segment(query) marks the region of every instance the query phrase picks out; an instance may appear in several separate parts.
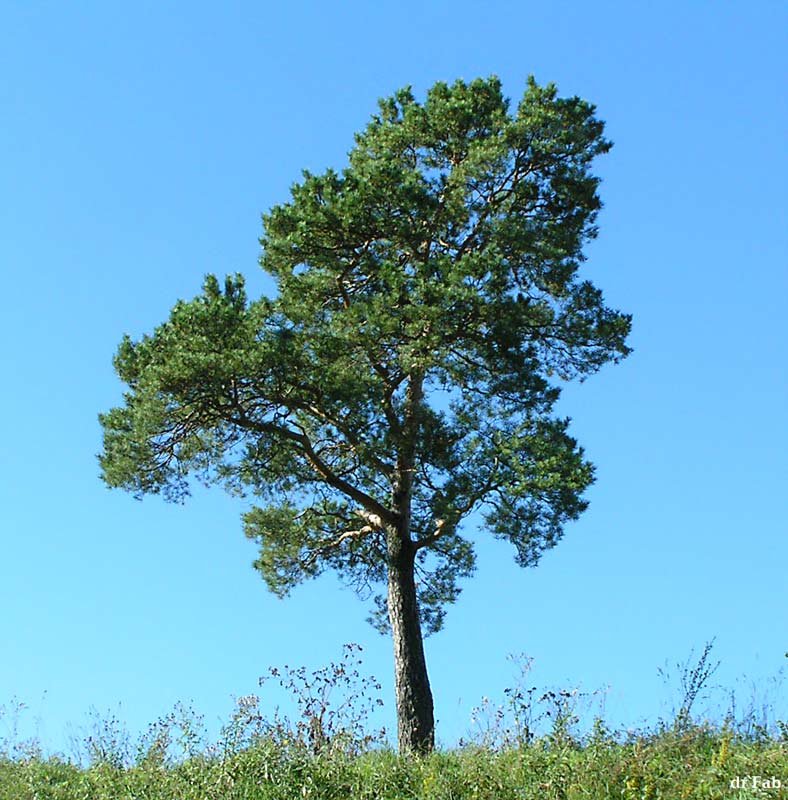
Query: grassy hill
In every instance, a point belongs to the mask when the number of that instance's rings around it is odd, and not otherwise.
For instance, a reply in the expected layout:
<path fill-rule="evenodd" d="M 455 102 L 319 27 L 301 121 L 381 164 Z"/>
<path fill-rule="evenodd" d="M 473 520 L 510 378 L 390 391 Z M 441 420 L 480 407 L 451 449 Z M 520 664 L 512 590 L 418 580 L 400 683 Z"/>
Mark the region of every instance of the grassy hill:
<path fill-rule="evenodd" d="M 0 800 L 269 800 L 349 798 L 364 800 L 655 800 L 753 798 L 788 798 L 788 724 L 750 710 L 717 723 L 693 719 L 692 708 L 714 671 L 707 648 L 695 665 L 686 664 L 681 676 L 683 697 L 673 720 L 658 722 L 651 730 L 612 731 L 601 718 L 581 719 L 578 692 L 540 691 L 523 684 L 507 691 L 505 704 L 495 707 L 485 704 L 476 712 L 478 733 L 472 740 L 422 758 L 398 756 L 386 743 L 384 732 L 369 731 L 369 720 L 376 703 L 374 680 L 359 677 L 357 652 L 348 645 L 343 662 L 309 674 L 303 670 L 271 671 L 269 676 L 294 694 L 301 712 L 298 720 L 263 716 L 258 696 L 243 697 L 215 743 L 209 743 L 199 717 L 183 705 L 151 725 L 148 731 L 133 743 L 117 719 L 98 720 L 70 757 L 45 754 L 36 740 L 0 739 Z"/>

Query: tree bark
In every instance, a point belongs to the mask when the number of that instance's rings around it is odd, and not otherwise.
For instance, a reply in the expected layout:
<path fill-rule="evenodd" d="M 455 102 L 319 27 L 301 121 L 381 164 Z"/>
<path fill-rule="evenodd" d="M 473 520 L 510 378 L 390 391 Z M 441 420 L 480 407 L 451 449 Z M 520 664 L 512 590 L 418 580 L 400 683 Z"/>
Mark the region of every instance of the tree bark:
<path fill-rule="evenodd" d="M 416 549 L 408 533 L 393 526 L 387 532 L 388 570 L 388 610 L 393 639 L 398 728 L 398 748 L 400 753 L 428 753 L 434 748 L 434 723 L 433 700 L 427 670 L 418 607 L 414 570 Z"/>

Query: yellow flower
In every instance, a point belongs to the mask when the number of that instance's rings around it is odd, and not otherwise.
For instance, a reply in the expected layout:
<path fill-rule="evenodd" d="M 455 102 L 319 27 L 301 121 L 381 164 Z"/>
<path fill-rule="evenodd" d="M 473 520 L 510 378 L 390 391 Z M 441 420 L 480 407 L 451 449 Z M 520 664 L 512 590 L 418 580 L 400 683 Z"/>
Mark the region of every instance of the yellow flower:
<path fill-rule="evenodd" d="M 729 747 L 730 737 L 729 735 L 725 735 L 722 740 L 719 752 L 714 756 L 712 758 L 712 766 L 723 767 L 729 755 Z"/>

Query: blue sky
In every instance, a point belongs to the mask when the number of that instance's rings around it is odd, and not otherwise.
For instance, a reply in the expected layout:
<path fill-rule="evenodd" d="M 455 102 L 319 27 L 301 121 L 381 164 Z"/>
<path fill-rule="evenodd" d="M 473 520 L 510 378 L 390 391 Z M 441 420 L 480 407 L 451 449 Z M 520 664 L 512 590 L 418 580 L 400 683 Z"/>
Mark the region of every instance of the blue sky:
<path fill-rule="evenodd" d="M 214 491 L 198 492 L 185 507 L 108 491 L 98 479 L 99 412 L 119 403 L 122 390 L 110 362 L 123 333 L 140 336 L 165 318 L 176 300 L 198 294 L 205 273 L 244 272 L 252 295 L 274 290 L 257 265 L 260 213 L 285 200 L 302 169 L 341 168 L 356 132 L 376 109 L 376 100 L 409 83 L 420 96 L 434 81 L 498 74 L 516 102 L 530 73 L 595 103 L 616 147 L 598 165 L 605 205 L 585 269 L 613 305 L 634 314 L 631 358 L 566 391 L 560 405 L 598 470 L 589 510 L 535 570 L 519 570 L 506 546 L 479 539 L 479 569 L 427 650 L 441 741 L 452 743 L 468 729 L 470 709 L 484 696 L 499 699 L 515 675 L 506 655 L 523 652 L 534 658 L 534 683 L 591 689 L 608 686 L 607 711 L 614 724 L 654 721 L 671 698 L 656 670 L 717 636 L 718 681 L 734 688 L 775 675 L 787 661 L 786 378 L 786 208 L 784 2 L 492 3 L 342 3 L 58 3 L 33 0 L 0 5 L 0 268 L 3 278 L 0 494 L 0 705 L 18 697 L 40 718 L 39 733 L 49 747 L 64 748 L 68 727 L 81 725 L 89 708 L 114 711 L 137 731 L 180 701 L 191 701 L 213 726 L 272 664 L 319 666 L 339 657 L 343 642 L 363 644 L 366 669 L 383 681 L 387 723 L 393 719 L 391 645 L 364 622 L 368 609 L 331 575 L 304 586 L 283 602 L 270 595 L 251 566 L 255 547 L 241 533 L 242 502 Z M 786 688 L 773 698 L 786 717 Z"/>

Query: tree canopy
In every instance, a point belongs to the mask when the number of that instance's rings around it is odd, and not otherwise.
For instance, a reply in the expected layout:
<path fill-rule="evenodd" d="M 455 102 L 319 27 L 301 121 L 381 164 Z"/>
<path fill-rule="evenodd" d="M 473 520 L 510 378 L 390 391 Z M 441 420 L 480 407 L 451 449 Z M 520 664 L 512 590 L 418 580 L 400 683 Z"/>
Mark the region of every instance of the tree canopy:
<path fill-rule="evenodd" d="M 242 276 L 206 279 L 201 297 L 176 304 L 168 321 L 136 343 L 125 336 L 114 363 L 129 389 L 123 406 L 101 416 L 106 435 L 101 464 L 107 484 L 179 500 L 188 494 L 188 473 L 255 496 L 260 504 L 244 515 L 245 532 L 262 546 L 256 565 L 270 588 L 279 595 L 330 566 L 364 592 L 385 580 L 385 548 L 379 524 L 390 516 L 391 479 L 403 449 L 413 450 L 411 532 L 420 549 L 419 602 L 428 631 L 440 628 L 444 604 L 457 598 L 457 579 L 472 573 L 473 547 L 459 532 L 461 519 L 478 507 L 490 532 L 513 543 L 519 565 L 530 566 L 560 538 L 563 525 L 586 508 L 581 496 L 594 474 L 563 420 L 550 417 L 560 389 L 549 379 L 581 377 L 626 354 L 630 317 L 605 308 L 600 290 L 577 277 L 584 243 L 595 235 L 598 179 L 588 172 L 592 158 L 610 149 L 591 105 L 576 98 L 558 99 L 554 86 L 540 87 L 532 80 L 515 114 L 511 116 L 497 79 L 434 86 L 422 105 L 407 88 L 380 104 L 380 112 L 359 136 L 344 172 L 306 173 L 289 201 L 264 216 L 262 267 L 277 280 L 279 296 L 248 302 Z M 407 416 L 407 391 L 415 392 L 414 375 L 421 384 L 418 420 Z"/>

